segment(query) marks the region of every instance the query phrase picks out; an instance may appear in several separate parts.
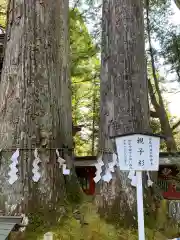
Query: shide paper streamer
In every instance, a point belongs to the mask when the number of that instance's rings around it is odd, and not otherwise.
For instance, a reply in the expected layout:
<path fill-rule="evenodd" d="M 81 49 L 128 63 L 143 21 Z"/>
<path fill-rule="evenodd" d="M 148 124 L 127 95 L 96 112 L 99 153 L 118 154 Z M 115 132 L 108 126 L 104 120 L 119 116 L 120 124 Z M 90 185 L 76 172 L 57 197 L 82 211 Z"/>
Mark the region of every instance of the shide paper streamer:
<path fill-rule="evenodd" d="M 18 174 L 18 167 L 17 169 L 19 153 L 19 147 L 13 154 L 11 158 L 11 164 L 9 165 L 10 169 L 10 170 L 8 173 L 9 178 L 8 181 L 11 185 L 17 181 L 18 179 L 17 172 Z M 33 165 L 33 167 L 32 171 L 33 175 L 32 179 L 34 182 L 38 182 L 41 177 L 41 175 L 39 171 L 40 170 L 39 163 L 42 162 L 40 158 L 39 157 L 38 153 L 38 149 L 35 149 L 34 152 L 34 156 L 35 158 L 32 165 Z M 58 158 L 59 168 L 62 168 L 63 175 L 70 175 L 70 169 L 67 169 L 66 166 L 65 162 L 66 162 L 62 157 L 61 159 L 58 149 L 56 149 L 56 154 Z M 0 152 L 2 151 L 0 148 Z"/>
<path fill-rule="evenodd" d="M 109 163 L 108 162 L 108 167 L 110 172 L 115 172 L 115 168 L 114 170 L 115 166 L 117 166 L 117 155 L 115 154 L 113 154 L 113 161 Z"/>
<path fill-rule="evenodd" d="M 39 157 L 37 148 L 36 150 L 35 148 L 34 155 L 35 158 L 33 162 L 33 167 L 32 171 L 34 175 L 33 176 L 32 178 L 34 182 L 38 182 L 41 176 L 41 174 L 39 172 L 40 169 L 38 164 L 42 161 L 41 160 Z"/>
<path fill-rule="evenodd" d="M 97 171 L 96 170 L 96 175 L 94 179 L 95 184 L 96 183 L 100 181 L 101 179 L 102 167 L 104 164 L 102 160 L 102 156 L 100 156 L 97 161 L 97 164 L 95 164 L 96 169 Z"/>
<path fill-rule="evenodd" d="M 128 177 L 131 181 L 131 185 L 135 187 L 137 186 L 137 182 L 136 175 L 135 171 L 129 171 L 129 173 Z M 150 187 L 153 185 L 153 181 L 151 180 L 149 172 L 147 172 L 147 178 L 148 176 L 147 182 L 147 186 Z"/>
<path fill-rule="evenodd" d="M 129 173 L 128 177 L 131 181 L 131 185 L 135 187 L 137 186 L 137 182 L 136 175 L 135 171 L 129 171 Z"/>
<path fill-rule="evenodd" d="M 102 177 L 102 180 L 108 183 L 111 181 L 112 177 L 111 171 L 107 168 L 105 175 Z"/>
<path fill-rule="evenodd" d="M 107 167 L 105 175 L 102 177 L 102 180 L 108 183 L 111 181 L 112 177 L 112 173 L 116 172 L 115 171 L 115 165 L 116 167 L 118 163 L 117 159 L 118 161 L 118 159 L 117 155 L 113 153 L 113 161 L 108 163 L 108 167 Z"/>
<path fill-rule="evenodd" d="M 19 149 L 17 149 L 13 154 L 11 158 L 11 162 L 12 162 L 9 167 L 10 167 L 10 170 L 8 174 L 9 176 L 9 180 L 8 180 L 11 185 L 17 181 L 18 179 L 17 173 L 18 173 L 17 165 L 18 165 Z"/>
<path fill-rule="evenodd" d="M 63 175 L 70 175 L 70 169 L 66 169 L 66 164 L 63 164 Z"/>
<path fill-rule="evenodd" d="M 57 160 L 59 164 L 59 168 L 63 167 L 62 166 L 66 161 L 62 158 L 60 156 L 58 149 L 56 149 L 56 154 L 58 158 Z"/>
<path fill-rule="evenodd" d="M 102 170 L 102 166 L 104 166 L 104 162 L 102 160 L 102 156 L 99 157 L 97 161 L 97 165 L 96 163 L 95 165 L 97 171 L 96 172 L 96 177 L 94 179 L 95 183 L 99 182 L 101 179 L 102 178 L 102 180 L 109 183 L 111 181 L 112 177 L 112 176 L 111 172 L 115 172 L 115 166 L 117 166 L 117 155 L 115 154 L 113 154 L 113 161 L 108 163 L 108 165 L 106 169 L 105 175 L 102 177 L 101 176 Z"/>
<path fill-rule="evenodd" d="M 97 164 L 95 164 L 96 170 L 96 175 L 94 178 L 95 183 L 99 182 L 101 179 L 106 182 L 110 182 L 112 178 L 112 173 L 116 172 L 115 171 L 115 166 L 119 165 L 118 164 L 118 159 L 116 154 L 113 154 L 113 161 L 108 163 L 104 176 L 101 176 L 102 170 L 102 166 L 104 166 L 104 162 L 102 160 L 102 156 L 100 156 L 97 160 Z M 18 167 L 17 169 L 19 153 L 19 147 L 13 154 L 11 158 L 11 162 L 13 162 L 9 165 L 10 169 L 10 170 L 8 174 L 9 175 L 9 179 L 8 180 L 11 185 L 17 181 L 18 179 L 17 172 L 18 174 Z M 33 171 L 33 176 L 32 178 L 34 182 L 38 182 L 41 176 L 40 172 L 38 171 L 40 170 L 39 163 L 42 162 L 38 154 L 38 149 L 35 149 L 34 154 L 35 160 L 34 158 L 32 173 Z M 57 161 L 59 164 L 59 168 L 63 170 L 62 171 L 63 175 L 70 175 L 70 169 L 67 169 L 66 160 L 60 157 L 60 155 L 58 149 L 56 149 Z M 131 181 L 131 185 L 135 187 L 137 186 L 137 182 L 136 175 L 135 171 L 129 171 L 129 173 L 128 177 Z M 147 184 L 150 188 L 153 184 L 152 180 L 150 179 L 150 175 L 148 171 L 147 174 Z M 2 149 L 0 149 L 1 153 Z"/>
<path fill-rule="evenodd" d="M 149 172 L 147 172 L 147 176 L 148 178 L 147 183 L 148 187 L 151 187 L 153 185 L 153 181 L 151 180 Z"/>
<path fill-rule="evenodd" d="M 65 163 L 66 161 L 62 158 L 60 156 L 58 149 L 56 149 L 56 154 L 58 158 L 58 160 L 57 160 L 59 164 L 59 168 L 63 167 L 62 168 L 63 175 L 70 175 L 70 169 L 66 169 L 66 164 Z"/>

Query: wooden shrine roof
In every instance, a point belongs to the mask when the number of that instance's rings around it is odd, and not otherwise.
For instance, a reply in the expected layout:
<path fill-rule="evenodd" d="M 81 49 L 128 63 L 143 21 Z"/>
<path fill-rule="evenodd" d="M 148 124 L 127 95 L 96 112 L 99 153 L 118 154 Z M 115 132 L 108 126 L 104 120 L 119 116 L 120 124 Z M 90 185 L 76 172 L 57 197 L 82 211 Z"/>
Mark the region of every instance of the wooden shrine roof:
<path fill-rule="evenodd" d="M 77 167 L 93 166 L 95 166 L 95 165 L 97 162 L 97 157 L 95 156 L 82 156 L 78 157 L 75 157 L 74 165 Z"/>
<path fill-rule="evenodd" d="M 4 45 L 5 35 L 3 32 L 1 35 L 0 33 L 0 45 Z"/>
<path fill-rule="evenodd" d="M 167 165 L 176 164 L 180 164 L 180 152 L 172 153 L 164 152 L 160 152 L 160 165 Z"/>
<path fill-rule="evenodd" d="M 0 216 L 0 240 L 4 240 L 8 239 L 8 237 L 10 233 L 15 227 L 15 226 L 19 226 L 19 228 L 22 220 L 22 217 L 14 216 Z"/>

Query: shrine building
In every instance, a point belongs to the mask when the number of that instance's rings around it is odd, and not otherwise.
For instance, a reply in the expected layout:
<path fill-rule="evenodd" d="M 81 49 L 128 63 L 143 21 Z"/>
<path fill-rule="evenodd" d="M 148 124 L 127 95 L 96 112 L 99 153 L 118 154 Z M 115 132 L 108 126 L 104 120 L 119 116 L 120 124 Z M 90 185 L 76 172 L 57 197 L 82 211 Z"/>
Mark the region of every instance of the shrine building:
<path fill-rule="evenodd" d="M 171 200 L 180 200 L 180 163 L 180 152 L 174 153 L 160 152 L 160 161 L 159 170 L 157 174 L 157 177 L 156 184 L 161 188 L 164 199 Z M 75 157 L 75 161 L 74 163 L 77 175 L 81 186 L 84 192 L 88 195 L 94 195 L 95 191 L 95 183 L 93 179 L 95 176 L 96 169 L 95 165 L 97 162 L 97 157 L 95 156 L 85 156 L 81 157 Z"/>

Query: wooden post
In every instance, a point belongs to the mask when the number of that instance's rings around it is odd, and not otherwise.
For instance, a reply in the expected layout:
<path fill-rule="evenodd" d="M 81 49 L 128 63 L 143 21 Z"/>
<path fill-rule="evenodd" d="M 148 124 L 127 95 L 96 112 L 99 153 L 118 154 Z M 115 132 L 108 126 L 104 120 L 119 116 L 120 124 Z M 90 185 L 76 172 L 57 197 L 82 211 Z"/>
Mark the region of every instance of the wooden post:
<path fill-rule="evenodd" d="M 53 240 L 53 233 L 49 232 L 45 234 L 44 235 L 44 239 L 42 240 Z"/>
<path fill-rule="evenodd" d="M 138 220 L 138 230 L 139 240 L 145 240 L 145 236 L 144 221 L 144 213 L 143 200 L 143 196 L 142 179 L 142 171 L 136 171 L 137 183 L 137 204 Z"/>
<path fill-rule="evenodd" d="M 94 172 L 93 174 L 92 169 L 90 169 L 89 174 L 89 194 L 92 195 L 95 193 L 95 183 L 93 179 L 94 177 Z"/>

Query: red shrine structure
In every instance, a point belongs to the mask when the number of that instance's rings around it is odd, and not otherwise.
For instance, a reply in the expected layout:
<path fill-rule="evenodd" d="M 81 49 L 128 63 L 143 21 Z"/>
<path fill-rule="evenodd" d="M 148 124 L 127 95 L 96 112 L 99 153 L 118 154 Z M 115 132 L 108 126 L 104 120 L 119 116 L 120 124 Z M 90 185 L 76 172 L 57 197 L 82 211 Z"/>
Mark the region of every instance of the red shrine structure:
<path fill-rule="evenodd" d="M 159 169 L 157 183 L 162 190 L 163 190 L 163 196 L 165 199 L 172 200 L 179 200 L 180 198 L 180 176 L 178 176 L 180 171 L 177 166 L 176 164 L 170 164 L 168 165 L 160 165 L 160 167 Z"/>
<path fill-rule="evenodd" d="M 156 184 L 161 188 L 162 192 L 164 198 L 170 200 L 180 200 L 180 176 L 178 176 L 180 172 L 180 166 L 178 170 L 177 164 L 177 159 L 180 159 L 180 153 L 178 153 L 170 154 L 165 152 L 161 152 L 160 155 L 160 163 Z M 97 162 L 97 157 L 95 156 L 86 156 L 82 157 L 75 157 L 75 162 L 74 162 L 77 175 L 81 186 L 84 192 L 88 195 L 93 195 L 95 192 L 95 182 L 92 180 L 94 179 L 96 170 L 95 165 Z"/>
<path fill-rule="evenodd" d="M 95 183 L 93 179 L 95 176 L 96 169 L 95 164 L 97 163 L 97 159 L 96 156 L 86 156 L 82 157 L 75 157 L 75 163 L 74 161 L 76 173 L 78 177 L 80 184 L 84 192 L 88 195 L 93 195 L 95 192 Z"/>

